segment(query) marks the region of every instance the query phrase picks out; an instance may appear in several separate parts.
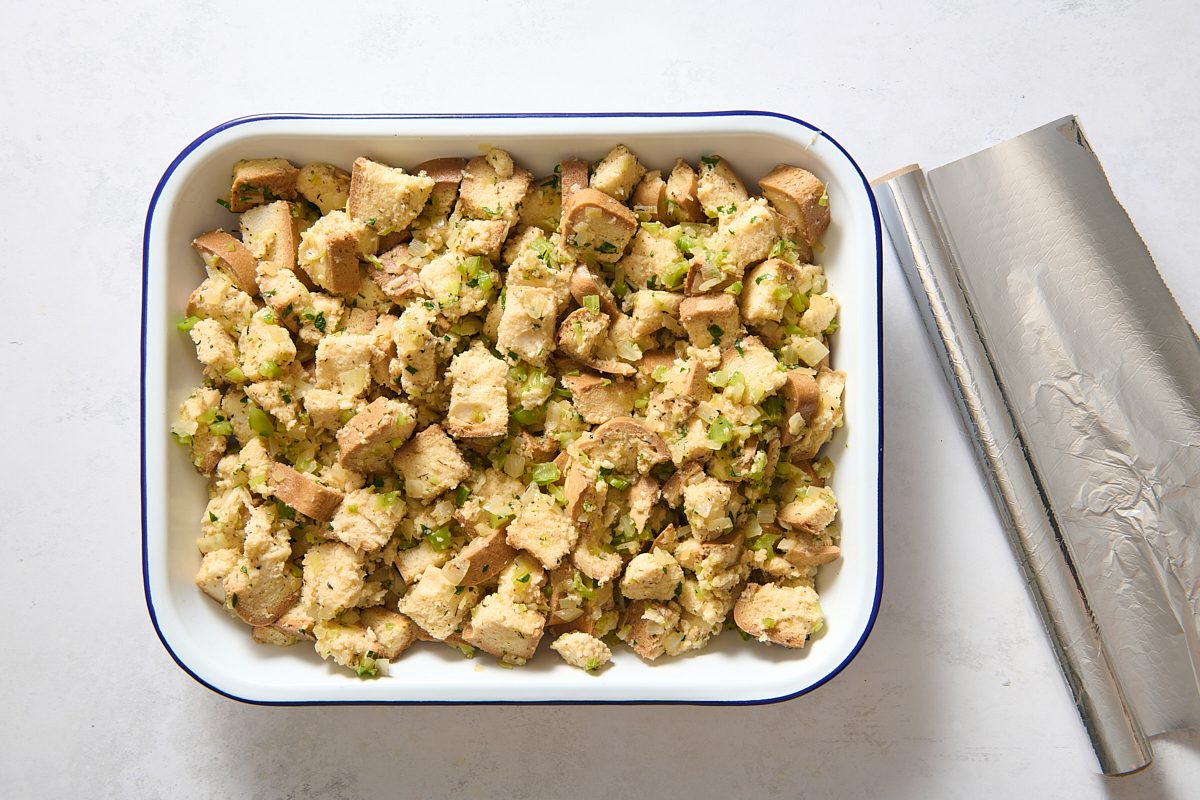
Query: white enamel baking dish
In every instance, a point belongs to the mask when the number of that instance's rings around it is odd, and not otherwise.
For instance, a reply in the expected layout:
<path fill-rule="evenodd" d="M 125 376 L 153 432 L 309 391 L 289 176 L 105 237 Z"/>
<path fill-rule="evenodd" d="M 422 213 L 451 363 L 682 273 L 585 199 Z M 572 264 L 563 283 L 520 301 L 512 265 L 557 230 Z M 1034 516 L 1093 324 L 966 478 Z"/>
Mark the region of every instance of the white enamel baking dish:
<path fill-rule="evenodd" d="M 826 134 L 798 119 L 766 112 L 732 111 L 677 114 L 380 115 L 362 116 L 270 115 L 233 120 L 198 137 L 170 164 L 151 198 L 144 235 L 142 338 L 142 518 L 144 583 L 148 610 L 161 641 L 180 667 L 208 688 L 237 700 L 266 704 L 557 702 L 751 704 L 789 699 L 816 688 L 839 673 L 862 647 L 878 611 L 882 586 L 881 503 L 882 403 L 880 329 L 880 223 L 866 180 L 849 155 Z M 189 338 L 174 328 L 189 292 L 202 279 L 202 264 L 189 245 L 196 233 L 237 223 L 215 200 L 227 193 L 231 165 L 239 158 L 282 156 L 298 164 L 319 159 L 347 166 L 360 154 L 405 167 L 436 156 L 476 154 L 484 143 L 503 148 L 536 174 L 547 174 L 565 156 L 597 159 L 618 141 L 629 145 L 647 165 L 668 170 L 679 155 L 695 163 L 702 154 L 719 153 L 731 162 L 749 186 L 779 161 L 808 168 L 828 183 L 833 219 L 820 258 L 843 308 L 835 348 L 835 367 L 849 372 L 845 426 L 827 448 L 838 466 L 833 485 L 840 502 L 844 559 L 823 569 L 817 582 L 828 624 L 803 652 L 763 646 L 726 631 L 699 654 L 647 664 L 621 645 L 611 665 L 596 676 L 567 666 L 543 643 L 538 657 L 522 669 L 502 669 L 485 653 L 467 661 L 449 647 L 415 646 L 393 665 L 391 677 L 366 681 L 322 661 L 308 644 L 279 648 L 253 643 L 248 630 L 195 588 L 192 580 L 200 558 L 194 543 L 206 498 L 205 485 L 168 433 L 179 403 L 201 377 Z"/>

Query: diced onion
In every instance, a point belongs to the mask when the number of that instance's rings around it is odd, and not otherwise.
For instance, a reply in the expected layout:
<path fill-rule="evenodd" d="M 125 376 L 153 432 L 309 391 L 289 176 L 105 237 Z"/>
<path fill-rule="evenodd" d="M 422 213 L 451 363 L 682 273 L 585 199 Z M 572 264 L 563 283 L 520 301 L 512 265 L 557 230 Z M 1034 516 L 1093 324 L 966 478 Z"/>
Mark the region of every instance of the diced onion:
<path fill-rule="evenodd" d="M 622 359 L 627 361 L 634 362 L 641 360 L 642 356 L 641 348 L 635 342 L 623 341 L 617 344 L 616 348 L 618 356 Z"/>
<path fill-rule="evenodd" d="M 798 412 L 796 412 L 787 420 L 788 429 L 789 433 L 794 436 L 799 434 L 806 426 L 802 415 Z"/>
<path fill-rule="evenodd" d="M 525 466 L 525 458 L 516 453 L 511 453 L 506 456 L 503 467 L 503 471 L 508 475 L 512 477 L 519 477 L 523 474 Z"/>

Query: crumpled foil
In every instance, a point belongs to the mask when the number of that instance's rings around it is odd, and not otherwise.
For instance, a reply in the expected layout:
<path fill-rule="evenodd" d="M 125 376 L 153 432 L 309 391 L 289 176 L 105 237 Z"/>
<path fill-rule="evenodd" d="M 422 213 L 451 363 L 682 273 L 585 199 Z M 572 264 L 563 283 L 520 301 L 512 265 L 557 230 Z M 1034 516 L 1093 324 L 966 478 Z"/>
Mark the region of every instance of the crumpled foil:
<path fill-rule="evenodd" d="M 972 438 L 1012 544 L 1104 773 L 1134 772 L 1153 760 L 1147 735 L 1183 728 L 1200 729 L 1200 344 L 1162 279 L 1074 117 L 1068 117 L 926 174 L 914 167 L 880 179 L 874 187 L 881 211 Z"/>

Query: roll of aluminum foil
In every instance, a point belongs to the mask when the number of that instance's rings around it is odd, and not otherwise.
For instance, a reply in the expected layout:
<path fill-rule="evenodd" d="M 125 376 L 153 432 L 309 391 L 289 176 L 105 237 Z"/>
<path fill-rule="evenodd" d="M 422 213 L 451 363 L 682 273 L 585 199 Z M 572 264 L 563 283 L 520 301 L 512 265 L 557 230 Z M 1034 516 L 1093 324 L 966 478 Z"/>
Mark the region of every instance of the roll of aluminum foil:
<path fill-rule="evenodd" d="M 1181 728 L 1200 729 L 1200 343 L 1164 283 L 1144 243 L 1116 198 L 1077 121 L 1071 116 L 925 174 L 915 166 L 876 181 L 880 210 L 962 413 L 1017 557 L 1105 774 L 1135 772 L 1153 760 L 1148 735 Z"/>

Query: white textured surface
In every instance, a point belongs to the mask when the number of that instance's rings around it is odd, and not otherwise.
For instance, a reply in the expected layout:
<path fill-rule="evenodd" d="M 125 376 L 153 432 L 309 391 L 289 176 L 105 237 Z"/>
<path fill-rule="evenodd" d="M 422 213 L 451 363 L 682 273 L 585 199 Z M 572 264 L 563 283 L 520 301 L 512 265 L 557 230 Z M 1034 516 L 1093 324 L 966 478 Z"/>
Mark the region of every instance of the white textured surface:
<path fill-rule="evenodd" d="M 0 575 L 10 610 L 0 670 L 6 689 L 0 704 L 0 791 L 6 796 L 326 797 L 480 795 L 671 796 L 1106 797 L 1191 797 L 1200 783 L 1200 733 L 1157 738 L 1157 765 L 1131 779 L 1101 779 L 1002 537 L 899 274 L 886 266 L 887 445 L 885 602 L 874 634 L 859 658 L 835 682 L 798 701 L 766 708 L 460 708 L 264 709 L 240 706 L 210 694 L 176 668 L 158 645 L 142 606 L 137 531 L 137 345 L 141 223 L 152 186 L 181 145 L 220 120 L 263 111 L 648 110 L 763 107 L 807 118 L 841 140 L 872 176 L 913 160 L 936 165 L 1074 111 L 1187 314 L 1200 321 L 1200 280 L 1194 269 L 1200 64 L 1192 55 L 1200 20 L 1191 3 L 1008 2 L 870 5 L 837 10 L 808 3 L 682 3 L 659 11 L 647 3 L 463 3 L 456 12 L 370 5 L 289 3 L 287 16 L 248 4 L 29 4 L 6 9 L 0 35 L 0 165 L 4 166 L 0 416 L 6 421 Z M 629 12 L 638 30 L 605 25 Z"/>

